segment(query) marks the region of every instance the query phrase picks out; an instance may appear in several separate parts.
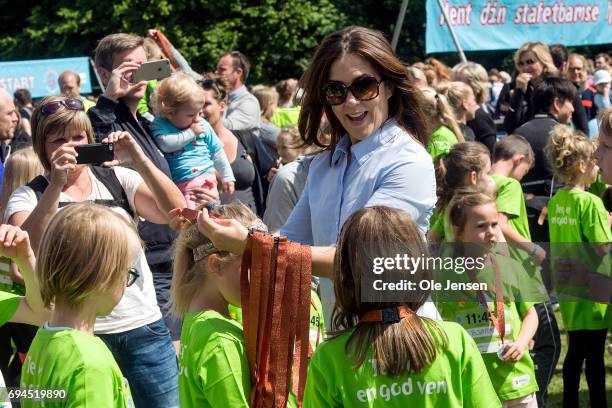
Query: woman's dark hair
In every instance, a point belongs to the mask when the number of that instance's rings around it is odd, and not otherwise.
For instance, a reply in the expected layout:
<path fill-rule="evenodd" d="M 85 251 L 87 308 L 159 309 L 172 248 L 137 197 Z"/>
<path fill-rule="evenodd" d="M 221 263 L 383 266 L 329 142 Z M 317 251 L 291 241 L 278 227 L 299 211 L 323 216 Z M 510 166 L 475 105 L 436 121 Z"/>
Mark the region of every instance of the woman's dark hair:
<path fill-rule="evenodd" d="M 316 137 L 324 110 L 329 121 L 331 138 L 330 146 L 332 150 L 346 131 L 334 114 L 331 106 L 325 103 L 321 88 L 324 83 L 329 80 L 329 74 L 332 64 L 343 55 L 352 54 L 360 57 L 367 61 L 381 76 L 386 85 L 392 90 L 392 95 L 389 99 L 389 117 L 395 119 L 399 125 L 409 132 L 426 147 L 430 134 L 427 127 L 427 119 L 422 107 L 421 93 L 408 78 L 406 66 L 398 59 L 382 32 L 362 27 L 350 26 L 327 36 L 318 47 L 306 71 L 300 81 L 300 87 L 304 89 L 304 94 L 301 100 L 301 109 L 298 126 L 305 142 L 324 147 Z"/>
<path fill-rule="evenodd" d="M 576 88 L 573 83 L 567 79 L 551 74 L 545 74 L 535 82 L 535 87 L 532 96 L 532 103 L 535 113 L 549 113 L 553 105 L 554 100 L 557 99 L 561 102 L 568 100 L 572 101 L 576 93 Z"/>

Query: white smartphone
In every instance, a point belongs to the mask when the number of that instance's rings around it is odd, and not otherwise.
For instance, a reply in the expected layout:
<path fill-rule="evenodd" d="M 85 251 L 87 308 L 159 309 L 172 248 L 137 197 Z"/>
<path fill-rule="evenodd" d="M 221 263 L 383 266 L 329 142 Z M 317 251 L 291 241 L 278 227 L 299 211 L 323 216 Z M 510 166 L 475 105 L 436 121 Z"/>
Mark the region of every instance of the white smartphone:
<path fill-rule="evenodd" d="M 157 80 L 165 78 L 171 75 L 170 61 L 167 59 L 161 59 L 163 60 L 158 60 L 142 63 L 138 69 L 139 70 L 134 71 L 132 78 L 132 83 L 137 83 L 141 81 Z"/>

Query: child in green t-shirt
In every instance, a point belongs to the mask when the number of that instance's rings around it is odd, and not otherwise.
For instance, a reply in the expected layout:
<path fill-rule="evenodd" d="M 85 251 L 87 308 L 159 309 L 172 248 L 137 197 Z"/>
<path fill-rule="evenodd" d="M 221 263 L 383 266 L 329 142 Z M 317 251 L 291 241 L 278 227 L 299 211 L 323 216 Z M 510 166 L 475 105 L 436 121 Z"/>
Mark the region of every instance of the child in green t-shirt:
<path fill-rule="evenodd" d="M 446 96 L 440 94 L 430 87 L 421 89 L 423 96 L 423 110 L 428 117 L 431 128 L 435 129 L 430 138 L 427 148 L 428 152 L 434 160 L 439 156 L 443 156 L 448 154 L 453 145 L 464 140 L 463 134 L 455 118 Z"/>
<path fill-rule="evenodd" d="M 538 318 L 532 302 L 524 301 L 521 292 L 525 279 L 521 266 L 516 261 L 495 252 L 499 234 L 499 216 L 494 198 L 475 190 L 466 190 L 457 193 L 449 205 L 449 220 L 453 228 L 456 241 L 454 250 L 465 252 L 460 256 L 475 259 L 485 259 L 485 267 L 471 269 L 456 275 L 457 279 L 469 279 L 469 282 L 486 284 L 489 290 L 475 290 L 466 292 L 466 298 L 453 302 L 438 302 L 439 310 L 444 319 L 458 322 L 473 336 L 481 353 L 491 380 L 499 398 L 508 406 L 519 403 L 527 407 L 537 407 L 535 392 L 539 389 L 535 379 L 534 366 L 528 351 L 528 345 L 537 330 Z"/>
<path fill-rule="evenodd" d="M 456 190 L 463 187 L 474 186 L 483 186 L 490 182 L 489 172 L 491 167 L 490 153 L 485 146 L 477 142 L 463 142 L 453 145 L 447 155 L 439 157 L 435 162 L 436 170 L 436 180 L 438 200 L 433 214 L 430 220 L 430 229 L 427 235 L 428 242 L 452 242 L 452 230 L 449 224 L 446 209 Z"/>
<path fill-rule="evenodd" d="M 122 298 L 125 288 L 135 282 L 138 275 L 136 269 L 130 267 L 137 258 L 140 248 L 133 242 L 140 242 L 136 230 L 123 218 L 108 208 L 93 204 L 80 203 L 68 205 L 52 218 L 41 240 L 36 267 L 37 278 L 40 283 L 40 293 L 45 307 L 53 307 L 49 321 L 38 330 L 24 363 L 20 385 L 22 390 L 56 390 L 50 397 L 46 397 L 43 406 L 50 408 L 69 406 L 88 407 L 133 407 L 129 386 L 109 349 L 101 340 L 92 334 L 96 317 L 108 315 Z M 25 408 L 42 406 L 40 401 L 21 396 L 21 406 Z"/>
<path fill-rule="evenodd" d="M 548 211 L 552 266 L 553 272 L 557 271 L 557 263 L 563 258 L 576 260 L 587 266 L 590 271 L 594 271 L 609 279 L 612 271 L 611 249 L 612 233 L 610 229 L 612 218 L 605 209 L 601 198 L 584 190 L 595 180 L 599 170 L 594 157 L 595 146 L 587 137 L 563 125 L 557 125 L 551 132 L 546 152 L 555 176 L 566 184 L 558 191 L 548 203 Z M 590 290 L 573 283 L 579 280 L 581 274 L 574 270 L 569 279 L 560 274 L 555 274 L 561 312 L 568 334 L 569 342 L 563 368 L 564 390 L 564 406 L 578 406 L 579 382 L 583 364 L 586 360 L 586 373 L 591 406 L 607 406 L 605 385 L 604 346 L 607 332 L 612 322 L 612 310 L 609 304 L 571 300 L 587 295 Z"/>
<path fill-rule="evenodd" d="M 181 407 L 249 407 L 251 388 L 250 373 L 242 325 L 230 317 L 228 305 L 240 305 L 240 284 L 241 256 L 217 250 L 205 236 L 198 232 L 197 224 L 184 224 L 175 246 L 173 278 L 171 296 L 173 311 L 183 322 L 179 360 L 179 396 Z M 246 227 L 251 227 L 259 221 L 256 215 L 242 204 L 237 203 L 215 207 L 215 215 L 236 220 Z"/>
<path fill-rule="evenodd" d="M 555 369 L 560 353 L 560 335 L 556 319 L 550 303 L 546 301 L 548 296 L 542 280 L 540 265 L 546 257 L 546 251 L 531 240 L 525 202 L 520 181 L 534 164 L 534 153 L 528 141 L 520 135 L 509 135 L 497 142 L 494 149 L 491 176 L 498 186 L 496 204 L 499 215 L 500 228 L 508 244 L 509 255 L 515 260 L 521 264 L 534 284 L 529 285 L 536 291 L 532 294 L 524 294 L 528 301 L 539 302 L 534 305 L 539 319 L 538 329 L 534 338 L 534 345 L 531 353 L 536 369 L 536 376 L 539 389 L 537 396 L 539 406 L 545 406 L 547 396 L 547 388 Z"/>
<path fill-rule="evenodd" d="M 29 242 L 28 234 L 18 227 L 4 224 L 0 226 L 0 257 L 10 258 L 19 268 L 22 274 L 28 296 L 21 296 L 0 290 L 0 327 L 8 322 L 35 325 L 42 324 L 48 315 L 48 311 L 44 307 L 40 295 L 38 281 L 34 275 L 35 257 Z M 0 373 L 0 408 L 10 408 L 11 405 L 6 391 L 2 373 Z"/>

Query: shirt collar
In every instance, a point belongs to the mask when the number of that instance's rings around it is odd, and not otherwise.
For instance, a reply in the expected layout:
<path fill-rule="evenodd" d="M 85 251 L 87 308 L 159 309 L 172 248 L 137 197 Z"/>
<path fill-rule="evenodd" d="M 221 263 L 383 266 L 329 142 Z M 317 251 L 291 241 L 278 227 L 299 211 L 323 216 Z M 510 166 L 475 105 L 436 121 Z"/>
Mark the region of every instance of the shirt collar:
<path fill-rule="evenodd" d="M 230 102 L 231 102 L 240 96 L 248 92 L 248 90 L 245 85 L 243 85 L 237 89 L 230 92 L 228 97 L 229 101 Z"/>
<path fill-rule="evenodd" d="M 394 119 L 388 119 L 383 125 L 367 138 L 354 145 L 351 143 L 349 135 L 345 134 L 340 140 L 336 146 L 332 158 L 332 163 L 335 163 L 339 159 L 341 155 L 347 155 L 350 151 L 352 154 L 354 159 L 358 161 L 382 146 L 393 140 L 396 134 L 402 130 Z"/>

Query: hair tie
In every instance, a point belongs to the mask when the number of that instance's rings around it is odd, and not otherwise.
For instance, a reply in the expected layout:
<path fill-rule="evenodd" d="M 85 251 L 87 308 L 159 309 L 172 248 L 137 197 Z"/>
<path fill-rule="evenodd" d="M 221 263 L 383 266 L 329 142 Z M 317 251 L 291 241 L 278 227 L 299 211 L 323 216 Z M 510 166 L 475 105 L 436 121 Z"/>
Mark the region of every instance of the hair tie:
<path fill-rule="evenodd" d="M 360 317 L 359 322 L 360 323 L 380 322 L 387 323 L 394 323 L 398 322 L 404 318 L 414 314 L 414 311 L 404 305 L 383 309 L 371 310 L 366 312 Z"/>

